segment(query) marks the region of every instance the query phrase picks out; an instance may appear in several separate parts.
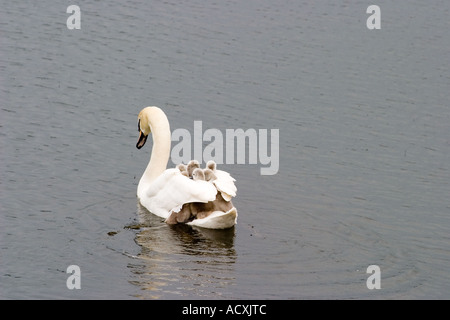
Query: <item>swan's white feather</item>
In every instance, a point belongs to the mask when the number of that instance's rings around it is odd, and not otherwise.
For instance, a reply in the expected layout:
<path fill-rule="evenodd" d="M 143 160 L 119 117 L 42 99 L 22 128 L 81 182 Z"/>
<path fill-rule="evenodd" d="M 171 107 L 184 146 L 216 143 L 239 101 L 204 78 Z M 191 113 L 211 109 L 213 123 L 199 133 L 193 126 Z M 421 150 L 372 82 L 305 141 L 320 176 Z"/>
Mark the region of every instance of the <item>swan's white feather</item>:
<path fill-rule="evenodd" d="M 217 189 L 221 192 L 223 197 L 225 201 L 230 201 L 232 197 L 235 197 L 237 189 L 234 183 L 235 179 L 227 172 L 220 170 L 215 170 L 214 173 L 215 174 L 217 178 L 213 182 Z"/>
<path fill-rule="evenodd" d="M 201 202 L 205 203 L 214 200 L 218 190 L 210 183 L 200 180 L 195 181 L 182 175 L 178 169 L 167 169 L 156 179 L 149 185 L 145 193 L 145 195 L 140 198 L 141 203 L 151 212 L 163 218 L 167 219 L 172 209 L 176 209 L 185 203 L 196 202 Z"/>
<path fill-rule="evenodd" d="M 196 219 L 192 221 L 187 223 L 189 225 L 196 226 L 204 228 L 219 229 L 225 229 L 236 224 L 238 214 L 236 208 L 234 207 L 226 212 L 219 211 L 215 211 L 205 218 L 201 219 Z"/>

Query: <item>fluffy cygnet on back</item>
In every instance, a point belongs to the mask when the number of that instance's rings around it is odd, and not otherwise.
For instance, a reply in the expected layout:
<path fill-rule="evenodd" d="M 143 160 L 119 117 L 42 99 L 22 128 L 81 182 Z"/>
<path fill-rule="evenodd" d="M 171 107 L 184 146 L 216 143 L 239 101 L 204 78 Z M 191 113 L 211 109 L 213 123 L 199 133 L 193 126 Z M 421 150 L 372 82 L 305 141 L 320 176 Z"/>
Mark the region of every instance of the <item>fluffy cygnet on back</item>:
<path fill-rule="evenodd" d="M 213 160 L 209 160 L 206 165 L 206 168 L 204 169 L 209 169 L 213 171 L 213 173 L 216 169 L 216 164 Z"/>
<path fill-rule="evenodd" d="M 205 174 L 203 170 L 199 168 L 195 168 L 192 173 L 192 176 L 193 180 L 197 181 L 198 180 L 205 180 Z"/>
<path fill-rule="evenodd" d="M 227 212 L 234 207 L 231 202 L 224 200 L 221 193 L 218 192 L 215 200 L 207 203 L 201 203 L 197 202 L 195 203 L 191 203 L 190 209 L 191 215 L 198 219 L 204 218 L 216 211 L 220 211 Z"/>
<path fill-rule="evenodd" d="M 207 181 L 211 181 L 211 182 L 215 180 L 216 179 L 217 179 L 216 175 L 214 173 L 211 169 L 208 168 L 203 170 L 206 182 Z"/>
<path fill-rule="evenodd" d="M 199 162 L 196 160 L 191 160 L 187 165 L 186 172 L 187 170 L 188 177 L 192 177 L 192 174 L 195 169 L 200 167 Z"/>
<path fill-rule="evenodd" d="M 187 177 L 189 177 L 187 171 L 187 166 L 183 164 L 179 164 L 175 167 L 181 172 L 181 174 Z"/>

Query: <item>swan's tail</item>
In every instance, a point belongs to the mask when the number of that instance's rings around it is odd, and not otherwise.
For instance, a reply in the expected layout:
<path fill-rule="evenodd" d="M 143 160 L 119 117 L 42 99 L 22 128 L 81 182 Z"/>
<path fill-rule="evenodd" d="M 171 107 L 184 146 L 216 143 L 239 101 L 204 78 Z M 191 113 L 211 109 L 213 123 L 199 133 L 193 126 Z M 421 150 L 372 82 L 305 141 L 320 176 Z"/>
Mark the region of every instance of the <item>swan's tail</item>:
<path fill-rule="evenodd" d="M 219 211 L 215 211 L 209 215 L 205 218 L 201 219 L 195 219 L 187 224 L 191 225 L 204 228 L 213 229 L 225 229 L 233 227 L 236 223 L 238 214 L 236 208 L 234 207 L 226 212 Z"/>

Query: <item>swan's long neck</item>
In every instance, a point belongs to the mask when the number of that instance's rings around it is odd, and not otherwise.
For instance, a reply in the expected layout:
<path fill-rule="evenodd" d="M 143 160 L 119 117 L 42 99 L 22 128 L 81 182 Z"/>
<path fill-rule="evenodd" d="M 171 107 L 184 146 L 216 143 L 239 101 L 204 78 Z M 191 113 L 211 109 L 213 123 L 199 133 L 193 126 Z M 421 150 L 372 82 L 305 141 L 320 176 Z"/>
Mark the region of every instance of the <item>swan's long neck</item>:
<path fill-rule="evenodd" d="M 171 146 L 171 133 L 168 120 L 165 114 L 158 108 L 148 108 L 150 109 L 147 115 L 148 122 L 152 133 L 153 146 L 149 162 L 139 182 L 137 195 L 141 198 L 145 192 L 146 188 L 166 169 L 170 154 Z"/>

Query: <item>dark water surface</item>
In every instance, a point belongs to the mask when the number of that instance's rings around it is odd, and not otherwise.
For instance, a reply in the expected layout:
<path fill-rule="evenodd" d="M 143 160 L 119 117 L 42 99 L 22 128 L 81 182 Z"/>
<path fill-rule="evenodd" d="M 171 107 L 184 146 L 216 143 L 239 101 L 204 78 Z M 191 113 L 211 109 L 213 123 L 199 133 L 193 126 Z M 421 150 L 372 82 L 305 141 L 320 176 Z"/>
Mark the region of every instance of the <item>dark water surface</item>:
<path fill-rule="evenodd" d="M 377 2 L 381 9 L 381 30 L 367 30 L 367 5 L 356 1 L 333 2 L 273 1 L 128 1 L 69 1 L 56 4 L 52 1 L 0 1 L 0 298 L 103 299 L 159 298 L 164 299 L 367 299 L 450 298 L 450 136 L 449 3 L 445 1 Z M 275 175 L 260 175 L 261 164 L 222 164 L 237 180 L 238 195 L 234 201 L 240 216 L 234 229 L 219 231 L 169 226 L 137 205 L 136 186 L 149 158 L 151 144 L 137 151 L 137 113 L 147 105 L 158 105 L 167 113 L 172 129 L 184 128 L 193 133 L 194 120 L 202 120 L 203 129 L 279 129 L 279 172 Z M 68 30 L 66 8 L 73 3 L 81 7 L 81 30 Z M 81 290 L 69 290 L 66 285 L 68 265 L 79 265 L 81 272 Z M 366 285 L 368 265 L 380 266 L 381 289 L 369 290 Z"/>

